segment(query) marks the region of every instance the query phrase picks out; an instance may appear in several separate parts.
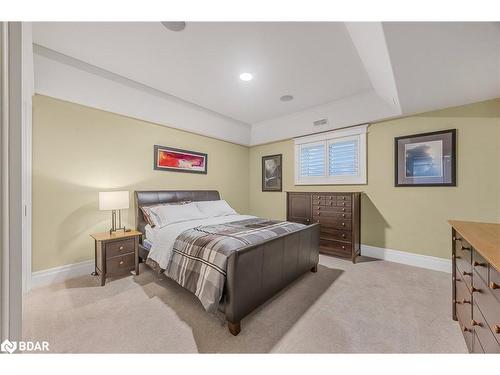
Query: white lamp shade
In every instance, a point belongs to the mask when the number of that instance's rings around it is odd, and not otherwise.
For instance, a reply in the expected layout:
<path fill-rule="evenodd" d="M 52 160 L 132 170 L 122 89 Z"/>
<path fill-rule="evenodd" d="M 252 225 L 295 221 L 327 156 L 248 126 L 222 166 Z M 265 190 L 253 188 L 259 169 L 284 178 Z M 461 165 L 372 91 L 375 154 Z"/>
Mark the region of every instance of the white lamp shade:
<path fill-rule="evenodd" d="M 113 191 L 111 192 L 99 192 L 99 210 L 108 210 L 129 209 L 129 191 Z"/>

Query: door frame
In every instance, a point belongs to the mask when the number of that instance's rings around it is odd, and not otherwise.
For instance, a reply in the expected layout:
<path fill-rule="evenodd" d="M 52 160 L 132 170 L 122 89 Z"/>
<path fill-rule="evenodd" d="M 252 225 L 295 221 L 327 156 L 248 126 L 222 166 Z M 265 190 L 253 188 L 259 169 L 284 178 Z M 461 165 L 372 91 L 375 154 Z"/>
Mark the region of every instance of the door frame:
<path fill-rule="evenodd" d="M 22 336 L 23 281 L 22 225 L 23 221 L 22 214 L 22 155 L 23 149 L 22 144 L 23 100 L 22 47 L 23 31 L 21 22 L 0 22 L 1 50 L 1 62 L 0 73 L 2 98 L 1 105 L 1 137 L 2 150 L 0 154 L 1 172 L 0 188 L 1 192 L 1 224 L 0 228 L 2 264 L 1 270 L 2 284 L 1 294 L 2 306 L 0 317 L 1 323 L 1 339 L 20 340 Z"/>

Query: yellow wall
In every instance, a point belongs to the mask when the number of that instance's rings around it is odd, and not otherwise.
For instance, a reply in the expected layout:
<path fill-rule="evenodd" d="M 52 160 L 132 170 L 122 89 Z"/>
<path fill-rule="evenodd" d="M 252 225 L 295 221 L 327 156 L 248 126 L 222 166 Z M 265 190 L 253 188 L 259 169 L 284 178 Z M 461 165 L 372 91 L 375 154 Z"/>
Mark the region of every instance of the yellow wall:
<path fill-rule="evenodd" d="M 33 272 L 62 265 L 93 259 L 94 248 L 89 233 L 107 230 L 111 222 L 110 212 L 98 212 L 98 191 L 114 190 L 181 189 L 216 189 L 238 211 L 244 213 L 248 211 L 249 184 L 248 165 L 249 148 L 233 144 L 62 101 L 38 95 L 34 97 L 33 144 Z M 164 145 L 208 153 L 208 175 L 153 171 L 153 144 Z M 124 212 L 125 222 L 130 226 L 134 226 L 134 208 Z"/>
<path fill-rule="evenodd" d="M 362 203 L 362 243 L 369 245 L 447 258 L 449 254 L 449 227 L 446 222 L 448 218 L 484 221 L 500 221 L 500 99 L 374 124 L 368 128 L 368 184 L 355 186 L 293 186 L 293 140 L 285 141 L 249 148 L 38 95 L 34 99 L 33 144 L 33 272 L 93 258 L 93 244 L 88 233 L 106 230 L 110 224 L 110 213 L 98 211 L 98 191 L 121 189 L 131 191 L 145 189 L 216 189 L 238 212 L 279 219 L 286 218 L 285 193 L 261 192 L 261 156 L 270 154 L 283 153 L 283 191 L 339 191 L 352 190 L 365 192 Z M 448 128 L 458 128 L 457 187 L 394 188 L 393 137 Z M 153 144 L 164 145 L 209 153 L 208 175 L 204 175 L 158 171 L 153 170 Z M 134 210 L 132 206 L 124 215 L 126 224 L 134 226 Z"/>
<path fill-rule="evenodd" d="M 294 146 L 292 140 L 251 147 L 250 152 L 250 213 L 260 216 L 281 219 L 286 217 L 286 191 L 363 191 L 362 208 L 362 244 L 445 258 L 450 258 L 450 229 L 447 223 L 448 219 L 495 222 L 500 220 L 500 99 L 490 101 L 373 124 L 368 129 L 368 184 L 353 186 L 294 186 Z M 457 128 L 457 187 L 394 187 L 394 136 Z M 261 192 L 261 156 L 283 153 L 283 193 Z"/>

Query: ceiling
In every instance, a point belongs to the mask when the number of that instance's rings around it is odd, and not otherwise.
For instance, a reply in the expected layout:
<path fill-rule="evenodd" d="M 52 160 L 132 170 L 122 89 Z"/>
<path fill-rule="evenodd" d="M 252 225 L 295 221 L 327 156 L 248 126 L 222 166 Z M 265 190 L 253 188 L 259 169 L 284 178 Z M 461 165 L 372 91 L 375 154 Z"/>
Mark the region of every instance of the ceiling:
<path fill-rule="evenodd" d="M 33 42 L 152 87 L 242 122 L 249 124 L 277 117 L 313 106 L 371 90 L 371 84 L 357 51 L 343 23 L 302 23 L 296 22 L 244 23 L 188 23 L 184 31 L 180 32 L 169 31 L 159 23 L 34 23 Z M 251 72 L 255 78 L 249 82 L 240 81 L 239 75 L 244 72 Z M 294 101 L 280 102 L 281 95 L 294 95 Z"/>
<path fill-rule="evenodd" d="M 35 88 L 39 93 L 245 145 L 259 144 L 342 127 L 471 103 L 500 97 L 500 24 L 493 22 L 246 22 L 187 22 L 185 30 L 180 32 L 169 31 L 159 22 L 128 23 L 116 22 L 60 23 L 33 23 L 33 41 L 35 45 Z M 255 78 L 248 82 L 241 81 L 238 76 L 244 72 L 251 72 Z M 327 124 L 319 128 L 313 125 L 314 120 L 328 118 Z M 286 102 L 279 101 L 282 95 L 293 95 L 294 100 Z"/>

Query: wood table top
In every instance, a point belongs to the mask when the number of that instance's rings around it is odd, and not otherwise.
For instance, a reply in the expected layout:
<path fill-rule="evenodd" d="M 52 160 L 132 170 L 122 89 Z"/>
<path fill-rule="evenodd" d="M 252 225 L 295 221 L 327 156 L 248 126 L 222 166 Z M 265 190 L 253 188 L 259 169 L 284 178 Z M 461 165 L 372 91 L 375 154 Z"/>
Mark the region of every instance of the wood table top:
<path fill-rule="evenodd" d="M 500 224 L 496 223 L 486 223 L 450 220 L 448 221 L 451 225 L 467 242 L 471 244 L 473 248 L 479 252 L 494 268 L 500 272 Z"/>
<path fill-rule="evenodd" d="M 90 234 L 91 237 L 98 241 L 105 241 L 124 238 L 137 236 L 143 234 L 140 232 L 135 230 L 131 230 L 127 232 L 120 230 L 120 231 L 110 234 L 109 231 L 107 232 L 98 233 Z"/>

